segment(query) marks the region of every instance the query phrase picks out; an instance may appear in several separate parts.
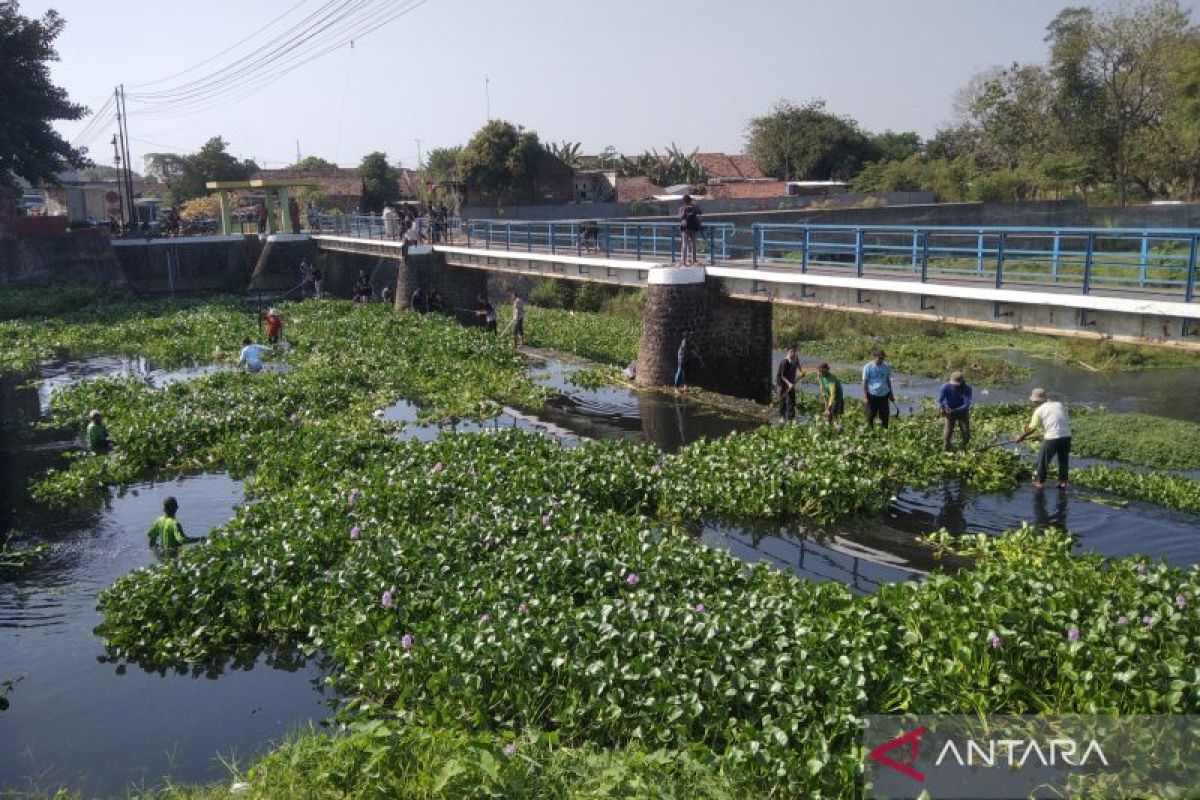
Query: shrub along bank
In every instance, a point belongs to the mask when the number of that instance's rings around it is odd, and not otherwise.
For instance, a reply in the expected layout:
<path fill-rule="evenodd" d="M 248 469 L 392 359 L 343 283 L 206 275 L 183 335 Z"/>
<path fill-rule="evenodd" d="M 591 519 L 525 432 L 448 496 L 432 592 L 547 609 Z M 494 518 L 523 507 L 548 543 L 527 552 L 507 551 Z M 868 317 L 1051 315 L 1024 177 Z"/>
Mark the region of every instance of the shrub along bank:
<path fill-rule="evenodd" d="M 344 738 L 305 736 L 265 760 L 251 776 L 251 794 L 279 797 L 289 785 L 322 794 L 486 796 L 523 791 L 580 796 L 602 785 L 624 794 L 653 794 L 678 779 L 678 796 L 853 795 L 859 786 L 862 758 L 858 738 L 863 714 L 889 711 L 1194 713 L 1200 710 L 1200 575 L 1158 565 L 1073 556 L 1068 536 L 1024 530 L 1004 540 L 971 540 L 976 568 L 857 597 L 840 585 L 805 582 L 697 545 L 688 530 L 703 515 L 806 519 L 815 525 L 880 507 L 896 489 L 951 473 L 985 489 L 1014 485 L 1023 467 L 1003 449 L 947 457 L 932 417 L 902 420 L 889 434 L 867 432 L 853 415 L 840 436 L 821 426 L 764 429 L 693 445 L 670 457 L 648 446 L 598 441 L 570 449 L 525 432 L 445 436 L 433 442 L 403 441 L 371 412 L 400 395 L 421 401 L 430 415 L 487 415 L 500 402 L 538 404 L 541 396 L 505 345 L 448 322 L 329 302 L 289 308 L 289 372 L 254 375 L 220 373 L 158 391 L 130 381 L 95 381 L 64 390 L 53 402 L 57 419 L 74 424 L 94 404 L 107 410 L 117 453 L 79 459 L 40 486 L 44 498 L 65 500 L 152 472 L 229 467 L 249 474 L 250 502 L 208 542 L 124 577 L 101 595 L 102 633 L 114 654 L 146 664 L 190 663 L 272 647 L 294 647 L 330 658 L 352 732 Z M 1009 417 L 979 418 L 981 438 L 1008 433 Z"/>

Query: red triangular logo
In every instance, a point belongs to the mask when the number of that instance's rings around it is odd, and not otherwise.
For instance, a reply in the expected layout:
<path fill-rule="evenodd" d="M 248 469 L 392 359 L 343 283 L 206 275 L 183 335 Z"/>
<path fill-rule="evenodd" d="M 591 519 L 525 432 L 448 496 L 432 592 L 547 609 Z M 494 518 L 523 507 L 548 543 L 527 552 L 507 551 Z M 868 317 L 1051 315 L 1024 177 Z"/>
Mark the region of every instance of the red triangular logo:
<path fill-rule="evenodd" d="M 918 756 L 920 739 L 927 730 L 922 726 L 897 737 L 877 747 L 869 752 L 869 757 L 884 765 L 889 767 L 914 780 L 924 783 L 924 774 L 913 768 Z M 889 751 L 907 744 L 909 754 L 908 763 L 902 763 L 884 755 Z"/>

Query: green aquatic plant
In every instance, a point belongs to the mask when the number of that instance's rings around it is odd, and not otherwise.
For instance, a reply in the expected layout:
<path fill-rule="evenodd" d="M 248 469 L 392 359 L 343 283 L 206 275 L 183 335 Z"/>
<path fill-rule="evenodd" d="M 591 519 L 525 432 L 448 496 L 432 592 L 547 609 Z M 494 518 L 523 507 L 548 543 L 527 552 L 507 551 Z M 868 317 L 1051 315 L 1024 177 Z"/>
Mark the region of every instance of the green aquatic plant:
<path fill-rule="evenodd" d="M 1112 493 L 1121 497 L 1148 503 L 1171 509 L 1200 514 L 1200 480 L 1188 477 L 1157 472 L 1144 472 L 1099 465 L 1075 471 L 1071 474 L 1072 481 L 1080 485 Z"/>

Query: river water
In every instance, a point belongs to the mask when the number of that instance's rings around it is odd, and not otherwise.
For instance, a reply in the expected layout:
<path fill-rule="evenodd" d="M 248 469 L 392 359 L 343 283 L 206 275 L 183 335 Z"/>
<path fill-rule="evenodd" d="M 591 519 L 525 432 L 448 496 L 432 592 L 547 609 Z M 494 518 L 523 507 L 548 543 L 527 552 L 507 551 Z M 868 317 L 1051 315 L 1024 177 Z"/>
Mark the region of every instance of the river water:
<path fill-rule="evenodd" d="M 94 507 L 61 513 L 30 501 L 26 486 L 78 444 L 56 433 L 30 431 L 25 423 L 43 414 L 51 392 L 73 381 L 101 375 L 132 374 L 159 386 L 216 369 L 159 370 L 139 359 L 101 358 L 47 364 L 33 384 L 28 377 L 0 376 L 0 491 L 0 532 L 23 544 L 46 542 L 50 550 L 30 568 L 0 573 L 0 681 L 16 679 L 9 709 L 0 713 L 0 792 L 67 785 L 89 796 L 122 794 L 130 784 L 221 780 L 228 774 L 216 756 L 235 754 L 243 763 L 292 729 L 328 718 L 332 699 L 323 695 L 323 673 L 316 663 L 282 663 L 265 657 L 204 672 L 147 672 L 135 666 L 109 663 L 92 629 L 98 622 L 96 593 L 122 575 L 152 563 L 156 556 L 146 547 L 145 532 L 169 493 L 180 500 L 180 518 L 189 533 L 200 534 L 227 521 L 243 497 L 240 483 L 221 473 L 135 486 Z M 807 578 L 842 582 L 858 592 L 870 592 L 882 583 L 919 577 L 938 566 L 915 536 L 938 528 L 1000 532 L 1026 521 L 1067 526 L 1083 549 L 1118 556 L 1139 552 L 1180 565 L 1200 563 L 1200 518 L 1135 503 L 1119 508 L 1097 502 L 1096 493 L 1018 490 L 1010 494 L 977 494 L 953 481 L 929 490 L 902 492 L 878 518 L 857 521 L 817 533 L 792 525 L 744 525 L 713 520 L 697 526 L 699 541 Z M 531 365 L 531 377 L 556 392 L 554 400 L 540 410 L 506 408 L 495 420 L 438 426 L 418 423 L 416 405 L 402 401 L 381 412 L 385 418 L 405 424 L 401 436 L 427 440 L 448 431 L 467 433 L 515 427 L 550 436 L 570 447 L 586 439 L 614 438 L 652 443 L 671 453 L 691 441 L 756 427 L 756 420 L 735 417 L 673 397 L 615 387 L 583 389 L 570 382 L 577 367 L 548 360 Z M 1114 376 L 1049 365 L 1058 381 L 1043 373 L 1026 382 L 1068 388 L 1068 400 L 1188 418 L 1192 412 L 1162 399 L 1195 389 L 1195 371 L 1165 370 Z M 913 406 L 935 391 L 940 381 L 900 379 L 900 394 Z M 996 400 L 1024 398 L 1024 386 L 984 395 Z"/>

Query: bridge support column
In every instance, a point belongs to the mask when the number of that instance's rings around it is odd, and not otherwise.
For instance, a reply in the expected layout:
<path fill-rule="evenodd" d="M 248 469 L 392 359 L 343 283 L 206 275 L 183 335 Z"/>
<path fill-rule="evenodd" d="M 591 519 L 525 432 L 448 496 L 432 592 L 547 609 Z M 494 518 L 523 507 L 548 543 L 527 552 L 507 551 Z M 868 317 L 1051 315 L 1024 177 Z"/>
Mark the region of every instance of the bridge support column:
<path fill-rule="evenodd" d="M 700 358 L 690 358 L 686 379 L 687 383 L 720 392 L 761 401 L 769 401 L 771 388 L 771 303 L 730 298 L 721 291 L 719 280 L 706 279 L 704 268 L 655 268 L 648 275 L 647 299 L 637 362 L 637 383 L 648 386 L 661 386 L 673 383 L 679 345 L 685 333 L 689 333 Z"/>
<path fill-rule="evenodd" d="M 474 323 L 476 319 L 472 312 L 477 306 L 477 296 L 488 296 L 488 271 L 480 269 L 473 269 L 447 265 L 444 255 L 427 246 L 414 246 L 408 250 L 406 258 L 399 262 L 395 286 L 396 292 L 395 305 L 397 310 L 410 309 L 413 294 L 419 287 L 427 299 L 435 291 L 441 294 L 444 312 L 455 315 L 461 322 Z"/>
<path fill-rule="evenodd" d="M 298 286 L 300 282 L 300 262 L 307 259 L 310 264 L 315 264 L 317 252 L 316 245 L 308 234 L 296 233 L 276 233 L 267 236 L 265 245 L 258 258 L 250 284 L 250 290 L 267 291 L 288 291 Z"/>

